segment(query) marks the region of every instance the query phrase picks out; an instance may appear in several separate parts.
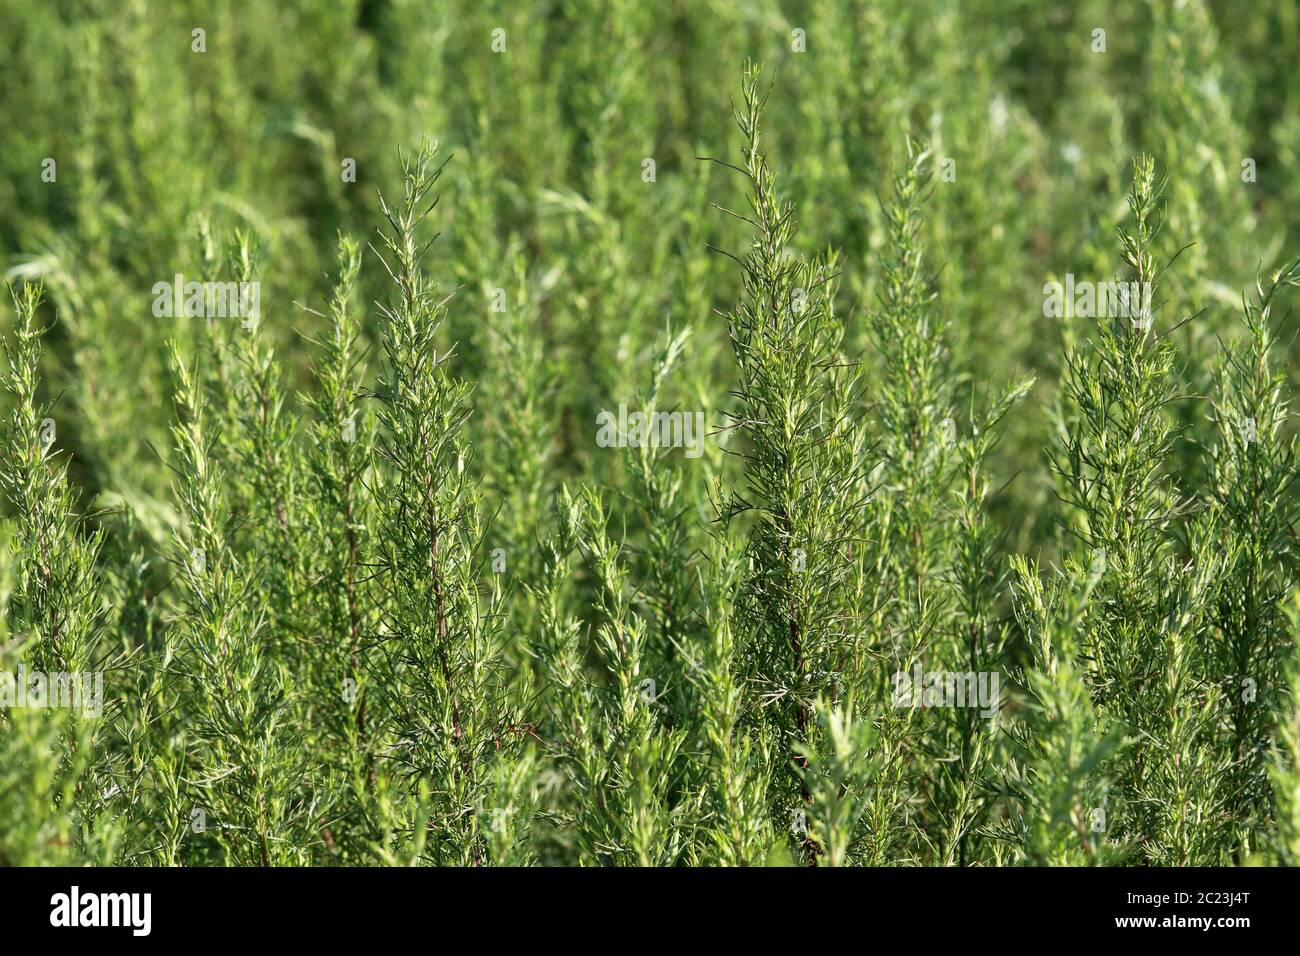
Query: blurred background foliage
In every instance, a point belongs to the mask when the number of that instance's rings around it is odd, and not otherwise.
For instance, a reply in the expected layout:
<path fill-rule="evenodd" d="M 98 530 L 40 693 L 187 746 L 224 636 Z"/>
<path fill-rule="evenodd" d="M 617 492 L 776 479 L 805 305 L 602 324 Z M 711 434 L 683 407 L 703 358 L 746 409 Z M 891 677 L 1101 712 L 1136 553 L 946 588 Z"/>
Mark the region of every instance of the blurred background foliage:
<path fill-rule="evenodd" d="M 166 553 L 183 520 L 174 495 L 172 339 L 183 353 L 201 350 L 211 331 L 196 319 L 154 317 L 154 282 L 221 277 L 228 239 L 240 229 L 257 240 L 263 336 L 278 358 L 289 420 L 308 413 L 298 391 L 311 385 L 340 233 L 367 241 L 380 223 L 375 191 L 400 192 L 399 152 L 430 136 L 449 154 L 427 270 L 453 297 L 443 332 L 453 374 L 472 384 L 468 468 L 483 481 L 488 546 L 505 548 L 521 586 L 504 599 L 507 629 L 534 629 L 548 602 L 528 588 L 562 574 L 553 543 L 569 534 L 551 511 L 564 486 L 591 485 L 606 497 L 585 519 L 619 536 L 652 619 L 672 623 L 707 541 L 711 482 L 735 476 L 740 464 L 717 448 L 664 470 L 594 447 L 595 414 L 652 394 L 662 407 L 714 410 L 727 404 L 736 369 L 723 318 L 743 291 L 734 261 L 709 249 L 742 253 L 750 228 L 710 204 L 744 210 L 744 182 L 706 156 L 738 161 L 732 105 L 745 59 L 763 60 L 773 86 L 762 139 L 800 224 L 795 251 L 810 258 L 834 249 L 839 278 L 832 292 L 847 354 L 860 361 L 868 406 L 873 382 L 902 374 L 874 344 L 866 316 L 886 291 L 890 182 L 909 167 L 909 137 L 929 143 L 937 169 L 950 160 L 956 177 L 935 176 L 918 237 L 943 321 L 947 395 L 963 411 L 1032 374 L 1037 381 L 988 458 L 998 559 L 1029 553 L 1047 567 L 1067 551 L 1047 457 L 1065 352 L 1088 335 L 1081 321 L 1043 318 L 1043 285 L 1068 273 L 1102 282 L 1117 274 L 1116 242 L 1135 154 L 1148 153 L 1168 176 L 1160 257 L 1177 258 L 1162 286 L 1163 314 L 1180 356 L 1177 434 L 1166 468 L 1179 489 L 1203 485 L 1217 428 L 1207 406 L 1221 343 L 1241 339 L 1241 293 L 1300 246 L 1300 113 L 1293 64 L 1300 47 L 1300 8 L 1290 3 L 955 0 L 664 1 L 330 0 L 208 4 L 141 0 L 17 0 L 0 5 L 0 265 L 11 279 L 44 279 L 48 332 L 41 376 L 82 506 L 106 532 L 102 562 L 112 635 L 125 649 L 155 646 L 178 615 Z M 373 381 L 389 278 L 368 249 L 356 283 L 363 379 Z M 608 612 L 599 570 L 577 576 L 562 604 L 589 626 Z M 563 861 L 581 838 L 542 823 L 534 855 Z M 541 806 L 566 807 L 545 767 L 530 770 Z M 1280 366 L 1290 386 L 1298 380 L 1294 336 L 1282 334 Z M 533 649 L 507 651 L 516 668 L 545 670 Z M 670 659 L 673 624 L 648 652 Z M 0 329 L 11 335 L 17 312 L 0 301 Z M 63 801 L 51 779 L 34 803 Z M 57 181 L 41 181 L 45 159 L 57 162 Z M 205 52 L 192 50 L 194 29 L 205 30 Z M 919 842 L 915 858 L 944 859 Z"/>
<path fill-rule="evenodd" d="M 1189 348 L 1209 347 L 1236 310 L 1240 290 L 1297 244 L 1297 113 L 1283 53 L 1299 42 L 1300 15 L 1291 5 L 1184 2 L 1139 4 L 1015 2 L 591 3 L 292 2 L 248 5 L 57 2 L 6 4 L 0 16 L 0 58 L 6 78 L 1 114 L 0 251 L 20 274 L 45 276 L 61 318 L 46 380 L 63 397 L 60 416 L 81 484 L 91 496 L 112 488 L 150 514 L 166 513 L 166 473 L 158 457 L 169 416 L 164 340 L 193 334 L 193 323 L 152 317 L 152 283 L 202 273 L 204 242 L 242 226 L 263 239 L 263 311 L 285 366 L 301 380 L 308 363 L 297 334 L 320 331 L 294 303 L 322 301 L 337 230 L 364 237 L 375 227 L 374 188 L 396 179 L 396 148 L 429 134 L 453 154 L 439 214 L 445 232 L 432 267 L 461 292 L 452 318 L 460 372 L 473 381 L 512 380 L 509 362 L 490 361 L 494 331 L 486 291 L 521 282 L 543 318 L 545 360 L 565 370 L 562 404 L 568 429 L 556 467 L 579 475 L 591 409 L 607 407 L 667 322 L 695 327 L 687 374 L 715 395 L 726 387 L 710 310 L 733 301 L 738 277 L 706 244 L 734 250 L 744 227 L 707 207 L 735 196 L 723 170 L 695 158 L 724 153 L 734 131 L 729 102 L 744 57 L 764 60 L 777 78 L 765 131 L 800 217 L 804 250 L 838 249 L 844 278 L 839 295 L 850 338 L 865 339 L 857 313 L 875 298 L 873 260 L 885 238 L 878 198 L 914 134 L 957 163 L 955 182 L 937 182 L 926 225 L 957 366 L 979 388 L 1034 370 L 1046 395 L 1070 328 L 1041 318 L 1042 283 L 1065 274 L 1105 276 L 1132 155 L 1147 150 L 1170 175 L 1168 246 L 1193 243 L 1170 277 L 1173 308 L 1187 315 L 1207 310 L 1184 331 Z M 1021 523 L 1013 543 L 1022 550 L 1044 543 L 1041 424 L 1022 414 L 999 453 L 1018 478 L 1000 501 Z M 374 299 L 383 272 L 364 271 L 362 300 Z M 57 183 L 40 181 L 44 158 L 57 161 Z M 191 52 L 193 28 L 206 29 L 206 53 Z M 1106 53 L 1091 52 L 1093 29 L 1105 29 Z M 356 160 L 357 182 L 342 182 L 343 159 Z M 1242 183 L 1242 160 L 1256 162 L 1257 182 Z M 491 52 L 492 30 L 505 30 L 505 53 Z M 792 51 L 793 30 L 806 30 L 806 53 Z M 656 182 L 642 182 L 644 158 L 655 160 Z M 1205 419 L 1188 411 L 1191 440 Z M 481 402 L 476 429 L 493 410 Z"/>

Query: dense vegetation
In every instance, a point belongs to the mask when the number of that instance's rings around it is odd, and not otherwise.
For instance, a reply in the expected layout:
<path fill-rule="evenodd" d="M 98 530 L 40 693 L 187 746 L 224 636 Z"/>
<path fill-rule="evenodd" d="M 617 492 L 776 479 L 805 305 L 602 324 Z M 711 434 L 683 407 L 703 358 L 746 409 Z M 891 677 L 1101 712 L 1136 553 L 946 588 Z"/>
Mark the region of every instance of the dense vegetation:
<path fill-rule="evenodd" d="M 5 271 L 0 596 L 0 766 L 0 863 L 156 865 L 1215 864 L 1300 862 L 1300 692 L 1294 329 L 1287 316 L 1300 284 L 1299 7 L 1190 0 L 1131 3 L 944 0 L 422 2 L 315 0 L 235 5 L 69 0 L 0 8 L 0 267 Z M 33 706 L 31 675 L 101 675 L 103 708 Z M 1050 306 L 1052 284 L 1115 283 L 1151 297 L 1104 308 Z M 220 313 L 189 281 L 240 291 Z"/>

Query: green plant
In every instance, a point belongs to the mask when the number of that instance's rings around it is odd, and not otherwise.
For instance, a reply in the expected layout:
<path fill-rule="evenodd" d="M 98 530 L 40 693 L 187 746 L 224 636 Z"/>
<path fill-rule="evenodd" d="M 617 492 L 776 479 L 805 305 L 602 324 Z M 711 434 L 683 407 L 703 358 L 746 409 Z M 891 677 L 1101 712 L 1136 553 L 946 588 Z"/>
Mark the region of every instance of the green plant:
<path fill-rule="evenodd" d="M 823 0 L 813 5 L 613 4 L 260 4 L 234 14 L 92 0 L 65 11 L 19 1 L 1 9 L 0 257 L 12 294 L 0 306 L 6 361 L 0 393 L 0 863 L 80 865 L 1208 865 L 1296 862 L 1296 430 L 1289 397 L 1300 378 L 1286 311 L 1298 284 L 1296 112 L 1284 64 L 1300 30 L 1285 10 L 1242 19 L 1222 5 Z M 1109 310 L 1047 308 L 1048 289 L 1067 278 L 1140 290 Z M 102 711 L 27 691 L 102 678 Z M 208 308 L 213 290 L 257 290 L 258 314 Z"/>

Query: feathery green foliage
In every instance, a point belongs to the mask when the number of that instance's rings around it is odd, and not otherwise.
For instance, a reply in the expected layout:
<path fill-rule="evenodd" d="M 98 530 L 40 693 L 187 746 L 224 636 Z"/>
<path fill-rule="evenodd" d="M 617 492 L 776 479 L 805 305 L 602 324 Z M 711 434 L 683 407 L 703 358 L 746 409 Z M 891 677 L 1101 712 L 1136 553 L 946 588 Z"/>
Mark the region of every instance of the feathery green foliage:
<path fill-rule="evenodd" d="M 1275 9 L 1244 19 L 1226 5 L 823 0 L 811 5 L 425 4 L 308 0 L 231 12 L 93 1 L 59 13 L 25 2 L 1 10 L 0 252 L 5 274 L 0 546 L 0 863 L 168 865 L 1217 865 L 1300 860 L 1297 763 L 1295 339 L 1288 318 L 1300 276 L 1294 84 L 1281 64 L 1300 44 L 1296 17 Z"/>

